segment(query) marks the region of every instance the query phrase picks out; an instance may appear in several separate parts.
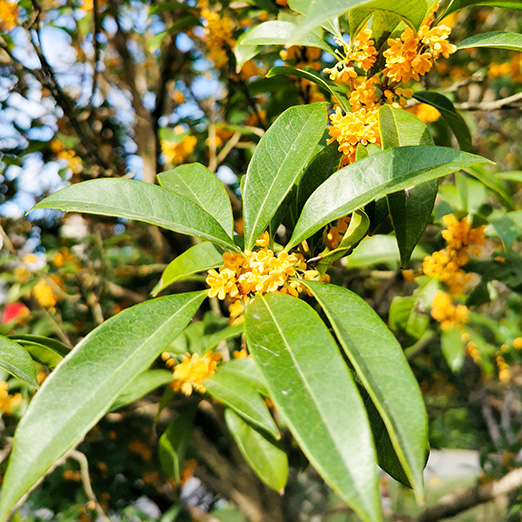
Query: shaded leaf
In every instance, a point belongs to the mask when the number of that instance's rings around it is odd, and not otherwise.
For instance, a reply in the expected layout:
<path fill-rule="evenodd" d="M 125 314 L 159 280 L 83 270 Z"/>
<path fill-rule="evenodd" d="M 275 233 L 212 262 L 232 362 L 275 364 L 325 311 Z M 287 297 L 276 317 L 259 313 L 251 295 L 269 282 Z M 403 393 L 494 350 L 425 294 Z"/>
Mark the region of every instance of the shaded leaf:
<path fill-rule="evenodd" d="M 452 0 L 444 13 L 444 17 L 456 11 L 466 7 L 477 6 L 483 6 L 498 7 L 516 10 L 522 10 L 522 3 L 518 0 Z"/>
<path fill-rule="evenodd" d="M 348 503 L 363 521 L 382 521 L 377 476 L 375 470 L 375 453 L 367 416 L 361 399 L 347 367 L 332 336 L 316 312 L 302 300 L 283 294 L 275 293 L 257 297 L 246 310 L 246 332 L 247 344 L 266 381 L 271 397 L 306 456 L 324 479 L 340 497 Z"/>
<path fill-rule="evenodd" d="M 228 427 L 241 452 L 245 459 L 254 471 L 265 484 L 277 491 L 281 491 L 284 487 L 286 483 L 288 475 L 288 461 L 286 453 L 263 435 L 257 431 L 231 410 L 227 409 L 225 412 L 225 419 Z"/>

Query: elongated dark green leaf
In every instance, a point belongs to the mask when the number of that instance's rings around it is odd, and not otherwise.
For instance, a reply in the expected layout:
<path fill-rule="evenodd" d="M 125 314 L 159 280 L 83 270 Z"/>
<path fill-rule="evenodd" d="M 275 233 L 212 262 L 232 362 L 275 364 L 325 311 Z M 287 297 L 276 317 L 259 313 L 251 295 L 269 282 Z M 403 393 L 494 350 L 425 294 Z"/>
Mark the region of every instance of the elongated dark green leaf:
<path fill-rule="evenodd" d="M 285 45 L 292 40 L 292 35 L 297 26 L 291 22 L 283 21 L 267 21 L 253 27 L 247 31 L 241 41 L 241 45 Z M 293 45 L 316 47 L 333 54 L 333 48 L 328 44 L 316 33 L 312 32 L 303 36 Z"/>
<path fill-rule="evenodd" d="M 51 349 L 56 353 L 64 357 L 70 352 L 70 348 L 60 341 L 47 337 L 38 335 L 28 334 L 13 334 L 10 338 L 23 345 L 28 342 L 39 344 L 47 347 Z"/>
<path fill-rule="evenodd" d="M 263 395 L 268 396 L 268 392 L 265 381 L 254 361 L 251 357 L 245 357 L 247 358 L 233 359 L 219 366 L 219 370 L 222 371 L 224 370 L 235 375 L 239 378 L 245 380 L 250 386 L 255 388 L 260 393 Z"/>
<path fill-rule="evenodd" d="M 39 387 L 37 379 L 36 368 L 34 363 L 27 351 L 15 342 L 3 336 L 0 336 L 0 367 L 16 377 L 36 388 Z"/>
<path fill-rule="evenodd" d="M 522 34 L 499 31 L 495 32 L 492 32 L 474 35 L 460 42 L 457 46 L 459 50 L 462 49 L 478 47 L 484 47 L 517 51 L 522 51 Z"/>
<path fill-rule="evenodd" d="M 270 294 L 256 297 L 246 310 L 246 331 L 247 343 L 261 372 L 265 378 L 271 397 L 306 456 L 325 480 L 355 511 L 362 520 L 373 521 L 381 520 L 380 505 L 375 468 L 375 452 L 365 409 L 349 371 L 332 336 L 316 312 L 303 301 L 284 294 Z"/>
<path fill-rule="evenodd" d="M 426 1 L 397 0 L 392 3 L 387 0 L 375 0 L 366 3 L 361 6 L 350 9 L 348 18 L 350 29 L 350 34 L 353 36 L 357 34 L 369 18 L 376 10 L 383 11 L 398 16 L 408 24 L 416 29 L 419 28 L 428 11 L 428 5 Z"/>
<path fill-rule="evenodd" d="M 250 250 L 256 241 L 267 228 L 277 209 L 291 189 L 307 162 L 325 130 L 327 118 L 325 103 L 316 103 L 308 105 L 291 107 L 280 116 L 261 139 L 255 150 L 247 171 L 243 194 L 245 243 L 245 249 Z"/>
<path fill-rule="evenodd" d="M 181 478 L 181 471 L 184 458 L 189 445 L 191 433 L 193 428 L 197 407 L 190 407 L 181 412 L 174 420 L 170 422 L 165 431 L 160 438 L 159 443 L 159 456 L 162 469 L 166 473 L 179 483 Z"/>
<path fill-rule="evenodd" d="M 163 386 L 169 383 L 173 380 L 173 374 L 171 371 L 159 369 L 155 369 L 153 370 L 148 370 L 140 374 L 129 383 L 118 397 L 111 407 L 111 411 L 113 411 L 130 404 L 143 397 L 160 386 Z"/>
<path fill-rule="evenodd" d="M 467 125 L 463 118 L 456 110 L 452 102 L 446 97 L 440 93 L 428 91 L 419 91 L 414 94 L 414 98 L 421 102 L 432 106 L 438 110 L 444 120 L 448 123 L 459 143 L 460 149 L 469 152 L 472 150 L 472 141 L 471 134 Z"/>
<path fill-rule="evenodd" d="M 216 373 L 212 376 L 204 380 L 204 385 L 210 395 L 227 406 L 235 411 L 251 424 L 265 431 L 276 439 L 281 438 L 278 429 L 263 399 L 256 389 L 242 376 L 233 371 L 229 371 L 226 363 L 218 366 Z"/>
<path fill-rule="evenodd" d="M 231 205 L 229 197 L 223 184 L 213 173 L 204 166 L 198 163 L 193 163 L 178 166 L 176 168 L 158 175 L 158 180 L 161 186 L 166 189 L 195 203 L 213 217 L 230 236 L 232 236 L 234 224 Z"/>
<path fill-rule="evenodd" d="M 481 166 L 475 166 L 475 167 L 464 170 L 479 181 L 498 196 L 506 208 L 511 211 L 515 210 L 515 205 L 511 196 L 507 189 L 505 184 L 499 179 L 501 176 L 492 174 L 487 170 Z"/>
<path fill-rule="evenodd" d="M 288 250 L 309 237 L 326 224 L 350 213 L 380 196 L 399 191 L 459 170 L 474 164 L 489 161 L 482 157 L 444 147 L 411 146 L 387 150 L 351 164 L 335 173 L 314 192 L 305 205 L 290 241 L 286 248 Z"/>
<path fill-rule="evenodd" d="M 495 173 L 495 177 L 503 180 L 516 182 L 518 183 L 522 183 L 522 171 L 511 171 L 507 172 Z"/>
<path fill-rule="evenodd" d="M 138 181 L 122 179 L 99 179 L 72 185 L 60 190 L 36 204 L 33 208 L 55 208 L 63 211 L 78 212 L 119 217 L 138 220 L 181 233 L 206 239 L 229 249 L 236 249 L 233 240 L 224 230 L 218 222 L 198 205 L 189 200 L 161 187 Z"/>
<path fill-rule="evenodd" d="M 266 76 L 268 78 L 281 75 L 286 76 L 298 76 L 316 84 L 318 86 L 327 94 L 335 98 L 339 104 L 346 112 L 350 112 L 350 107 L 347 98 L 346 92 L 339 86 L 327 79 L 323 77 L 311 68 L 307 67 L 303 69 L 299 69 L 292 67 L 284 66 L 286 67 L 276 66 L 270 69 Z"/>
<path fill-rule="evenodd" d="M 61 361 L 64 357 L 58 353 L 48 346 L 34 342 L 33 341 L 18 341 L 30 355 L 34 361 L 35 361 L 49 367 L 50 369 L 54 369 Z"/>
<path fill-rule="evenodd" d="M 428 420 L 419 386 L 408 364 L 401 347 L 394 336 L 372 308 L 361 298 L 349 290 L 335 285 L 316 282 L 305 282 L 306 286 L 310 289 L 327 315 L 340 343 L 385 423 L 395 450 L 405 472 L 419 499 L 422 498 L 425 451 L 428 441 L 427 436 Z"/>
<path fill-rule="evenodd" d="M 243 324 L 237 324 L 235 325 L 231 325 L 210 334 L 205 335 L 203 339 L 203 344 L 205 347 L 203 354 L 211 350 L 217 346 L 223 341 L 234 338 L 239 337 L 243 332 L 244 327 Z"/>
<path fill-rule="evenodd" d="M 209 242 L 202 242 L 190 248 L 174 259 L 165 269 L 157 286 L 153 290 L 152 295 L 155 296 L 160 292 L 172 284 L 197 273 L 221 266 L 223 263 L 222 250 L 215 245 Z"/>
<path fill-rule="evenodd" d="M 254 471 L 264 483 L 277 491 L 282 491 L 286 483 L 288 475 L 288 460 L 285 452 L 268 439 L 262 434 L 254 429 L 239 416 L 235 414 L 232 410 L 227 409 L 225 412 L 225 419 L 228 427 L 241 452 L 245 459 Z"/>
<path fill-rule="evenodd" d="M 31 402 L 15 433 L 12 451 L 2 489 L 0 504 L 0 520 L 4 520 L 12 507 L 27 490 L 47 471 L 52 464 L 79 441 L 106 412 L 127 384 L 150 365 L 169 342 L 180 333 L 193 316 L 206 296 L 206 292 L 194 292 L 159 298 L 128 308 L 99 326 L 80 342 L 46 380 Z"/>
<path fill-rule="evenodd" d="M 509 9 L 518 10 L 522 10 L 522 3 L 518 0 L 453 0 L 449 5 L 444 14 L 446 16 L 456 11 L 466 7 L 477 6 L 479 5 L 482 6 L 499 7 Z"/>
<path fill-rule="evenodd" d="M 501 239 L 505 249 L 510 250 L 514 241 L 522 238 L 522 210 L 517 210 L 519 211 L 508 212 L 502 215 L 498 218 L 494 220 L 491 220 L 490 225 L 485 229 L 489 236 L 497 236 Z"/>

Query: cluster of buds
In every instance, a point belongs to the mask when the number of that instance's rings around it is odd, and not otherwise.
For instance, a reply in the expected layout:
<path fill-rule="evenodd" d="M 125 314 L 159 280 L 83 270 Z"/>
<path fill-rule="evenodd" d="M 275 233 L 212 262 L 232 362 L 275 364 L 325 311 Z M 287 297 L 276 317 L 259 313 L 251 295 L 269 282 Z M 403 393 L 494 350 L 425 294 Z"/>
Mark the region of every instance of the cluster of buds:
<path fill-rule="evenodd" d="M 435 295 L 431 305 L 431 314 L 434 319 L 440 323 L 443 330 L 447 330 L 453 328 L 460 328 L 467 322 L 469 311 L 465 305 L 460 304 L 456 305 L 452 303 L 451 297 L 447 293 L 439 290 Z"/>

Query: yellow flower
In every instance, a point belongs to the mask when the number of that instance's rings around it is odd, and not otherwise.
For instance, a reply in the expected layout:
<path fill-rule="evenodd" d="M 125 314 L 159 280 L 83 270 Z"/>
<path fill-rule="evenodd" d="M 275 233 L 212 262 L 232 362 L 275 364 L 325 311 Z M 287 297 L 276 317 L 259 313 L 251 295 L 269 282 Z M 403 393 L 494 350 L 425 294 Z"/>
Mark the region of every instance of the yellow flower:
<path fill-rule="evenodd" d="M 218 353 L 210 352 L 201 357 L 196 353 L 191 355 L 187 353 L 184 357 L 181 363 L 177 364 L 174 369 L 174 376 L 173 387 L 175 391 L 180 391 L 185 395 L 190 396 L 193 390 L 204 393 L 205 389 L 202 383 L 206 378 L 214 374 L 217 364 L 221 357 Z"/>
<path fill-rule="evenodd" d="M 14 2 L 7 0 L 0 0 L 0 32 L 9 32 L 17 26 L 18 20 L 19 11 L 18 2 Z"/>
<path fill-rule="evenodd" d="M 497 355 L 496 358 L 497 366 L 499 371 L 498 373 L 499 379 L 503 384 L 508 385 L 511 379 L 511 372 L 509 366 L 505 361 L 505 360 L 501 355 Z"/>
<path fill-rule="evenodd" d="M 33 295 L 39 304 L 43 307 L 50 308 L 55 306 L 57 302 L 57 297 L 52 289 L 49 285 L 44 279 L 40 279 L 40 281 L 33 287 L 32 292 Z"/>
<path fill-rule="evenodd" d="M 217 12 L 210 11 L 207 7 L 201 8 L 201 15 L 205 29 L 205 34 L 204 41 L 207 45 L 209 58 L 214 61 L 216 68 L 222 68 L 228 61 L 227 51 L 233 48 L 235 42 L 232 37 L 232 32 L 234 27 L 234 23 L 232 19 L 226 16 L 221 18 Z"/>
<path fill-rule="evenodd" d="M 79 158 L 73 150 L 63 150 L 57 153 L 58 158 L 66 161 L 73 174 L 79 174 L 82 170 L 82 163 L 81 158 Z"/>
<path fill-rule="evenodd" d="M 328 141 L 328 145 L 334 141 L 339 143 L 338 150 L 343 153 L 343 163 L 347 164 L 355 161 L 356 150 L 359 143 L 366 145 L 369 143 L 380 145 L 381 141 L 378 123 L 378 110 L 362 108 L 360 110 L 343 115 L 341 109 L 337 107 L 335 113 L 330 115 L 331 126 L 329 128 L 329 133 L 331 137 Z"/>
<path fill-rule="evenodd" d="M 442 291 L 438 291 L 435 295 L 431 303 L 431 314 L 434 319 L 440 323 L 443 330 L 447 330 L 451 328 L 459 328 L 467 322 L 469 311 L 465 305 L 454 305 L 451 300 L 450 296 L 446 293 Z"/>
<path fill-rule="evenodd" d="M 350 221 L 350 217 L 346 216 L 337 220 L 335 225 L 331 227 L 327 235 L 328 242 L 328 246 L 333 250 L 337 248 L 342 240 L 343 236 L 347 230 Z"/>
<path fill-rule="evenodd" d="M 427 104 L 421 103 L 407 109 L 411 113 L 418 117 L 422 122 L 428 123 L 437 121 L 440 117 L 439 111 L 435 108 Z"/>
<path fill-rule="evenodd" d="M 194 150 L 197 143 L 197 140 L 195 136 L 187 135 L 178 142 L 172 142 L 165 140 L 161 140 L 161 148 L 167 162 L 173 165 L 183 164 L 190 156 Z M 180 125 L 174 129 L 174 133 L 178 135 L 182 134 L 186 131 Z"/>
<path fill-rule="evenodd" d="M 20 392 L 13 395 L 9 395 L 7 382 L 1 380 L 0 385 L 0 413 L 10 414 L 12 407 L 20 402 L 22 398 Z"/>
<path fill-rule="evenodd" d="M 74 255 L 70 253 L 68 247 L 63 247 L 54 256 L 52 262 L 58 269 L 64 266 L 69 263 L 76 263 L 77 259 Z"/>

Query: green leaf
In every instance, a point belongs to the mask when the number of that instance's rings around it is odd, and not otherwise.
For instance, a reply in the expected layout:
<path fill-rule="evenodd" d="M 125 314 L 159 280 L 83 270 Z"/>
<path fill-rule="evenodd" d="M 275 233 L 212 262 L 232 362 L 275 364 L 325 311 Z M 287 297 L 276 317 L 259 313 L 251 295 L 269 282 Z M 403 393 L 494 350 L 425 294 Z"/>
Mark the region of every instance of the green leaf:
<path fill-rule="evenodd" d="M 326 93 L 336 99 L 346 113 L 351 111 L 347 98 L 347 95 L 345 90 L 328 79 L 325 78 L 312 69 L 308 67 L 301 69 L 285 66 L 275 66 L 268 71 L 266 78 L 282 75 L 285 76 L 295 76 L 303 78 L 314 83 Z"/>
<path fill-rule="evenodd" d="M 514 241 L 518 239 L 522 239 L 522 210 L 509 212 L 494 220 L 490 220 L 490 224 L 486 229 L 487 234 L 490 236 L 495 236 L 501 239 L 505 249 L 510 250 Z"/>
<path fill-rule="evenodd" d="M 409 146 L 386 150 L 349 165 L 334 174 L 316 190 L 308 200 L 304 207 L 291 239 L 286 248 L 288 250 L 309 237 L 325 225 L 362 207 L 380 196 L 399 191 L 459 170 L 474 164 L 489 161 L 482 157 L 444 147 Z"/>
<path fill-rule="evenodd" d="M 231 410 L 227 409 L 225 412 L 225 419 L 228 427 L 241 452 L 245 459 L 254 471 L 265 484 L 277 491 L 282 491 L 286 483 L 288 475 L 288 461 L 286 453 L 260 433 L 253 428 L 240 417 Z"/>
<path fill-rule="evenodd" d="M 276 293 L 256 297 L 246 310 L 246 330 L 247 344 L 267 383 L 271 398 L 287 423 L 290 430 L 308 459 L 334 491 L 350 505 L 362 520 L 375 522 L 382 520 L 377 477 L 375 470 L 375 452 L 368 421 L 362 401 L 348 369 L 331 334 L 316 312 L 302 300 L 283 294 Z"/>
<path fill-rule="evenodd" d="M 432 180 L 411 188 L 387 195 L 388 206 L 399 248 L 402 267 L 406 266 L 409 261 L 415 247 L 421 238 L 430 219 L 438 189 L 438 180 Z M 402 109 L 397 109 L 385 104 L 379 110 L 379 125 L 384 149 L 397 147 L 418 145 L 433 146 L 434 142 L 426 125 L 415 116 Z"/>
<path fill-rule="evenodd" d="M 399 262 L 400 256 L 397 244 L 396 238 L 389 235 L 378 235 L 365 238 L 354 250 L 352 254 L 346 258 L 346 263 L 349 268 L 354 268 L 365 267 L 383 263 L 390 264 Z M 416 260 L 423 259 L 427 254 L 423 249 L 417 246 L 412 255 L 411 259 Z"/>
<path fill-rule="evenodd" d="M 163 290 L 175 282 L 183 280 L 197 273 L 221 266 L 223 263 L 222 250 L 215 245 L 209 242 L 201 242 L 190 248 L 174 259 L 165 269 L 158 284 L 153 290 L 152 295 L 155 296 Z"/>
<path fill-rule="evenodd" d="M 32 209 L 45 208 L 55 208 L 63 211 L 120 217 L 141 221 L 162 227 L 180 233 L 194 236 L 211 241 L 225 248 L 237 250 L 233 240 L 225 231 L 218 222 L 198 205 L 161 187 L 138 181 L 122 179 L 98 179 L 72 185 L 60 190 L 36 204 Z"/>
<path fill-rule="evenodd" d="M 339 16 L 358 6 L 372 4 L 367 0 L 311 0 L 305 18 L 293 35 L 295 40 L 304 34 L 308 33 L 327 21 Z M 428 4 L 423 0 L 416 0 L 416 2 L 407 2 L 399 0 L 392 4 L 388 4 L 387 9 L 391 10 L 395 9 L 390 5 L 398 5 L 399 11 L 413 17 L 420 24 L 423 17 L 418 21 L 419 15 L 416 9 L 412 9 L 406 4 L 420 4 L 426 13 Z"/>
<path fill-rule="evenodd" d="M 18 344 L 4 336 L 0 336 L 0 368 L 2 368 L 15 377 L 20 379 L 34 387 L 38 388 L 37 374 L 35 365 L 27 351 Z"/>
<path fill-rule="evenodd" d="M 110 411 L 114 411 L 120 408 L 128 405 L 138 400 L 157 388 L 173 381 L 173 374 L 171 371 L 159 369 L 155 369 L 153 370 L 148 370 L 140 374 L 129 383 L 113 404 Z"/>
<path fill-rule="evenodd" d="M 265 396 L 269 396 L 265 381 L 254 361 L 250 356 L 245 358 L 233 359 L 219 366 L 219 370 L 223 371 L 225 368 L 228 373 L 236 375 L 240 379 L 242 379 L 248 383 L 248 385 L 254 388 L 260 393 Z"/>
<path fill-rule="evenodd" d="M 197 410 L 197 407 L 190 407 L 181 412 L 174 420 L 170 422 L 165 431 L 160 438 L 159 443 L 159 456 L 162 469 L 178 483 L 181 481 L 181 475 L 182 465 L 189 445 L 191 433 L 194 425 L 194 421 Z"/>
<path fill-rule="evenodd" d="M 206 353 L 211 350 L 217 346 L 223 341 L 234 338 L 239 337 L 243 332 L 244 327 L 243 324 L 237 324 L 235 325 L 227 326 L 213 333 L 204 335 L 202 341 L 203 348 L 198 350 L 198 353 L 202 354 Z"/>
<path fill-rule="evenodd" d="M 241 34 L 236 41 L 234 48 L 234 53 L 236 60 L 236 72 L 239 72 L 244 64 L 253 58 L 261 51 L 262 47 L 255 45 L 244 45 L 243 41 L 248 32 L 241 33 Z"/>
<path fill-rule="evenodd" d="M 522 171 L 511 171 L 507 172 L 495 173 L 495 177 L 503 180 L 516 182 L 518 183 L 522 183 Z"/>
<path fill-rule="evenodd" d="M 234 223 L 231 205 L 229 197 L 223 184 L 213 173 L 204 166 L 198 163 L 192 163 L 178 166 L 174 169 L 164 172 L 158 175 L 158 180 L 161 186 L 166 189 L 195 203 L 213 217 L 231 238 L 234 232 Z"/>
<path fill-rule="evenodd" d="M 422 500 L 423 480 L 423 471 L 425 463 L 425 449 L 428 443 L 428 419 L 419 387 L 405 357 L 401 347 L 394 336 L 372 308 L 359 296 L 347 289 L 334 285 L 317 282 L 307 281 L 303 283 L 312 291 L 328 318 L 341 345 L 377 409 L 387 428 L 391 441 L 403 468 L 419 500 Z"/>
<path fill-rule="evenodd" d="M 47 347 L 56 353 L 63 357 L 69 354 L 70 348 L 60 341 L 50 338 L 44 336 L 28 334 L 14 334 L 9 337 L 14 340 L 20 344 L 24 345 L 24 343 L 34 343 L 42 345 Z"/>
<path fill-rule="evenodd" d="M 413 97 L 419 101 L 435 108 L 439 111 L 443 119 L 448 123 L 459 143 L 460 149 L 469 152 L 472 150 L 472 138 L 468 127 L 465 121 L 462 117 L 456 110 L 452 102 L 445 96 L 436 92 L 426 91 L 419 91 L 414 93 Z"/>
<path fill-rule="evenodd" d="M 245 250 L 251 250 L 256 241 L 266 229 L 279 206 L 290 191 L 323 134 L 326 126 L 327 116 L 325 103 L 315 103 L 309 105 L 290 107 L 272 125 L 258 143 L 247 171 L 243 194 L 245 243 Z"/>
<path fill-rule="evenodd" d="M 501 176 L 492 174 L 487 170 L 481 166 L 476 166 L 472 168 L 465 169 L 465 171 L 479 181 L 490 190 L 496 194 L 508 210 L 515 210 L 515 205 L 512 198 L 507 189 L 505 184 L 500 180 Z"/>
<path fill-rule="evenodd" d="M 421 314 L 417 312 L 418 304 L 418 298 L 415 295 L 411 296 L 394 296 L 389 309 L 389 326 L 393 331 L 403 333 L 406 337 L 406 347 L 420 339 L 427 329 L 429 324 L 429 317 L 425 314 Z"/>
<path fill-rule="evenodd" d="M 442 330 L 441 335 L 441 347 L 444 358 L 453 372 L 458 372 L 462 367 L 464 363 L 465 345 L 464 341 L 462 339 L 462 334 L 460 330 L 456 328 L 452 328 L 448 330 Z"/>
<path fill-rule="evenodd" d="M 50 467 L 58 459 L 77 443 L 109 409 L 126 385 L 149 366 L 169 342 L 180 333 L 193 316 L 206 296 L 206 292 L 193 292 L 155 299 L 124 310 L 95 329 L 76 346 L 44 383 L 31 402 L 15 433 L 12 451 L 2 489 L 2 496 L 0 500 L 0 520 L 4 520 L 16 502 Z"/>
<path fill-rule="evenodd" d="M 522 3 L 518 0 L 452 0 L 448 7 L 444 13 L 444 17 L 456 11 L 466 7 L 478 6 L 478 5 L 482 6 L 499 7 L 509 9 L 518 10 L 522 10 Z"/>
<path fill-rule="evenodd" d="M 459 50 L 469 48 L 482 47 L 511 50 L 516 51 L 522 51 L 522 34 L 499 31 L 495 32 L 492 32 L 475 35 L 460 42 L 457 46 Z"/>
<path fill-rule="evenodd" d="M 265 431 L 276 439 L 280 438 L 279 431 L 263 399 L 256 389 L 241 375 L 240 375 L 232 369 L 228 369 L 229 364 L 220 364 L 214 375 L 205 379 L 203 384 L 210 395 L 230 408 L 240 415 L 251 424 Z"/>
<path fill-rule="evenodd" d="M 51 369 L 54 369 L 59 363 L 71 350 L 64 344 L 57 340 L 42 336 L 26 334 L 23 335 L 15 334 L 9 337 L 24 347 L 35 361 L 47 366 Z"/>
<path fill-rule="evenodd" d="M 352 36 L 356 35 L 374 12 L 375 11 L 384 11 L 399 17 L 415 29 L 419 28 L 428 11 L 428 5 L 426 1 L 396 0 L 392 3 L 387 0 L 376 0 L 365 3 L 363 6 L 350 9 L 348 18 L 350 29 L 350 33 Z"/>
<path fill-rule="evenodd" d="M 296 27 L 294 23 L 283 21 L 267 21 L 253 27 L 247 31 L 241 41 L 240 45 L 286 45 L 291 39 L 294 45 L 314 47 L 319 48 L 333 55 L 335 50 L 321 38 L 323 37 L 313 32 L 304 35 L 296 41 L 292 40 L 292 36 Z"/>

